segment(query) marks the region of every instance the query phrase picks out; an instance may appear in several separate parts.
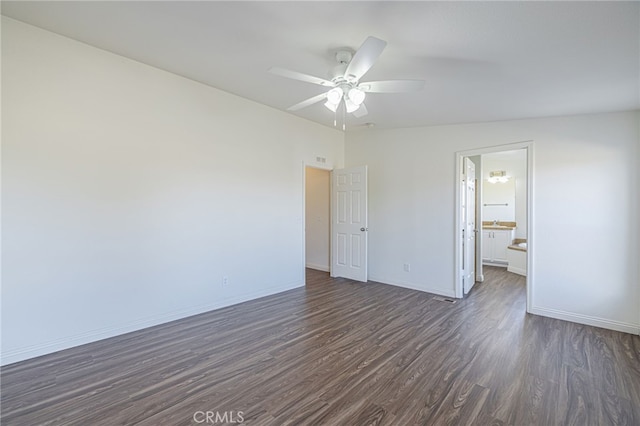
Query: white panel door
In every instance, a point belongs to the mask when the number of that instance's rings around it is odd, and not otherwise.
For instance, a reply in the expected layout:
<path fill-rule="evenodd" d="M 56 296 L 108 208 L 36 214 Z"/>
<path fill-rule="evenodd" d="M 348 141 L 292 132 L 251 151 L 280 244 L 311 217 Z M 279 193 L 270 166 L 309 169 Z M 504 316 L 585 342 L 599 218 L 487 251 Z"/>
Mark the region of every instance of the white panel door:
<path fill-rule="evenodd" d="M 331 218 L 332 222 L 331 277 L 343 277 L 365 282 L 367 281 L 367 245 L 368 241 L 367 234 L 368 228 L 367 205 L 367 165 L 345 169 L 336 169 L 332 171 L 332 198 L 331 202 L 332 210 Z"/>
<path fill-rule="evenodd" d="M 463 277 L 464 283 L 463 287 L 465 295 L 469 292 L 475 283 L 475 248 L 476 242 L 475 240 L 476 228 L 475 218 L 476 214 L 476 206 L 475 202 L 476 198 L 475 187 L 476 183 L 475 176 L 475 164 L 468 158 L 464 158 L 464 175 L 462 196 L 463 234 Z"/>

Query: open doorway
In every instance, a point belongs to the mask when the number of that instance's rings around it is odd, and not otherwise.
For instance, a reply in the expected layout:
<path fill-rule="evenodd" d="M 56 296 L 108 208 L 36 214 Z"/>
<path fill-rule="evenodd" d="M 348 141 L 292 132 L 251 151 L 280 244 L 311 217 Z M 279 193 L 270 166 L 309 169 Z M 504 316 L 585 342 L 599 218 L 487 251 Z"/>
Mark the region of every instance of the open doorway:
<path fill-rule="evenodd" d="M 518 143 L 459 152 L 455 155 L 458 180 L 456 187 L 456 233 L 455 238 L 456 254 L 455 289 L 456 297 L 462 297 L 469 292 L 474 283 L 471 277 L 475 273 L 475 281 L 484 281 L 483 265 L 490 265 L 504 268 L 509 271 L 526 277 L 527 311 L 530 311 L 530 306 L 533 281 L 532 252 L 533 248 L 532 239 L 533 220 L 532 216 L 533 182 L 532 166 L 533 162 L 532 142 Z M 475 203 L 471 203 L 470 181 L 474 177 Z M 473 175 L 469 173 L 471 164 Z"/>
<path fill-rule="evenodd" d="M 340 169 L 319 168 L 303 165 L 303 254 L 303 278 L 306 284 L 306 268 L 329 272 L 332 277 L 342 277 L 364 282 L 368 281 L 368 224 L 367 165 Z"/>
<path fill-rule="evenodd" d="M 478 235 L 481 241 L 482 265 L 489 265 L 505 268 L 510 272 L 526 276 L 527 227 L 526 194 L 527 167 L 526 158 L 526 149 L 518 149 L 480 155 L 483 171 L 481 179 L 482 191 L 482 202 L 480 212 L 482 219 L 481 230 Z"/>
<path fill-rule="evenodd" d="M 305 267 L 326 272 L 330 272 L 330 208 L 331 174 L 329 170 L 316 168 L 307 166 L 305 169 L 305 227 L 304 231 L 305 243 Z"/>

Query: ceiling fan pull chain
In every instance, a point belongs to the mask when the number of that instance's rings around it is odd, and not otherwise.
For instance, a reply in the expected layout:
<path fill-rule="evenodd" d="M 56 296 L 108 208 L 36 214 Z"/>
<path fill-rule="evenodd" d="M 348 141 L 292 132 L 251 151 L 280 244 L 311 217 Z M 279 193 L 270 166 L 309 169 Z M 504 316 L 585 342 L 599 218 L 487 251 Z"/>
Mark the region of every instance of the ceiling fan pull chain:
<path fill-rule="evenodd" d="M 342 110 L 342 116 L 343 114 L 342 121 L 343 119 L 342 126 L 342 130 L 345 131 L 346 129 L 346 103 L 345 103 Z"/>

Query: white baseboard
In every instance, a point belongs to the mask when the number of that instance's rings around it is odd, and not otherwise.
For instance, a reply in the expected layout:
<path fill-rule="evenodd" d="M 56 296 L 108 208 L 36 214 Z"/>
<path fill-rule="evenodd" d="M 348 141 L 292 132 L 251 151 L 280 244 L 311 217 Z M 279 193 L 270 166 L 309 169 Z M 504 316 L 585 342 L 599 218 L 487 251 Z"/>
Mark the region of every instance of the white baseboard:
<path fill-rule="evenodd" d="M 381 277 L 370 276 L 369 280 L 381 283 L 409 289 L 416 290 L 442 296 L 456 298 L 455 293 L 453 289 L 449 291 L 438 288 L 434 288 L 413 283 L 385 278 Z"/>
<path fill-rule="evenodd" d="M 328 265 L 323 265 L 312 263 L 306 263 L 306 268 L 317 270 L 325 272 L 330 272 L 330 269 Z"/>
<path fill-rule="evenodd" d="M 529 313 L 537 315 L 558 319 L 592 326 L 624 332 L 637 335 L 640 334 L 640 324 L 633 324 L 611 320 L 590 316 L 552 309 L 544 308 L 532 307 Z"/>
<path fill-rule="evenodd" d="M 508 265 L 508 263 L 506 262 L 499 262 L 483 261 L 483 265 L 488 266 L 505 267 L 505 269 Z"/>
<path fill-rule="evenodd" d="M 527 272 L 526 269 L 519 268 L 515 266 L 510 265 L 507 267 L 507 271 L 521 275 L 526 276 Z"/>
<path fill-rule="evenodd" d="M 78 346 L 154 326 L 221 308 L 279 293 L 303 286 L 303 282 L 293 282 L 289 284 L 262 289 L 258 291 L 232 297 L 219 301 L 164 313 L 118 325 L 90 331 L 79 334 L 34 345 L 1 351 L 0 360 L 0 365 L 6 365 Z"/>

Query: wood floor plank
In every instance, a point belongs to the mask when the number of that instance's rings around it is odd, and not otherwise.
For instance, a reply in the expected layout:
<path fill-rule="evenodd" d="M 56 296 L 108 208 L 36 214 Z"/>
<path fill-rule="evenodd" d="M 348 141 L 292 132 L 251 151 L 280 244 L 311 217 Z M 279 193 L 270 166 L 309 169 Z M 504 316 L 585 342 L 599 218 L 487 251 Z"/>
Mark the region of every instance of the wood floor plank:
<path fill-rule="evenodd" d="M 469 296 L 452 304 L 435 299 L 431 294 L 371 282 L 360 283 L 345 279 L 331 279 L 326 272 L 307 270 L 307 287 L 293 290 L 3 367 L 1 371 L 1 420 L 3 425 L 195 425 L 194 413 L 241 414 L 246 425 L 434 425 L 539 425 L 564 424 L 595 425 L 640 425 L 640 337 L 526 314 L 525 279 L 501 268 L 487 267 L 485 282 L 476 284 Z"/>

